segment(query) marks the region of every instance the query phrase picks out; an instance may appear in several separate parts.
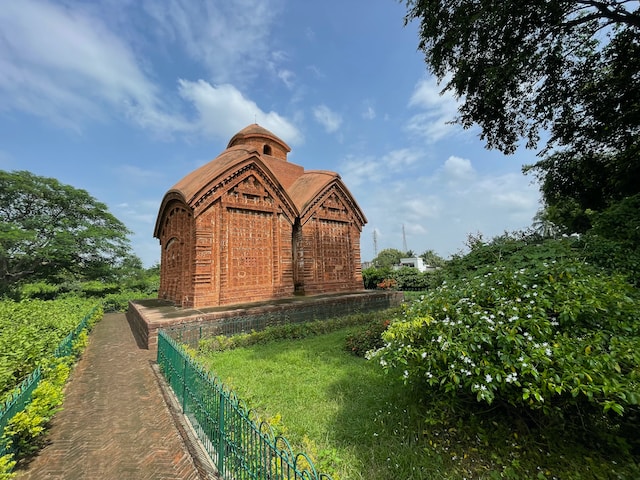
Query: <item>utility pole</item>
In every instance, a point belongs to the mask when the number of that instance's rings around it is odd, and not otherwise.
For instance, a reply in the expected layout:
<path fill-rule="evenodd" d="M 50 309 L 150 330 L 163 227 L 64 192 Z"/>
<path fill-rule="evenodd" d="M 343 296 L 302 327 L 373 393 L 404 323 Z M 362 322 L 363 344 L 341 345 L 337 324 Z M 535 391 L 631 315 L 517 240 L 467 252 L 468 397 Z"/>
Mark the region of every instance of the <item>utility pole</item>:
<path fill-rule="evenodd" d="M 403 243 L 403 247 L 405 254 L 408 252 L 405 230 L 404 224 L 402 224 L 402 229 Z"/>
<path fill-rule="evenodd" d="M 375 228 L 374 228 L 373 232 L 373 236 L 374 254 L 374 258 L 377 257 L 378 254 L 377 249 L 378 249 L 377 244 L 377 232 Z"/>

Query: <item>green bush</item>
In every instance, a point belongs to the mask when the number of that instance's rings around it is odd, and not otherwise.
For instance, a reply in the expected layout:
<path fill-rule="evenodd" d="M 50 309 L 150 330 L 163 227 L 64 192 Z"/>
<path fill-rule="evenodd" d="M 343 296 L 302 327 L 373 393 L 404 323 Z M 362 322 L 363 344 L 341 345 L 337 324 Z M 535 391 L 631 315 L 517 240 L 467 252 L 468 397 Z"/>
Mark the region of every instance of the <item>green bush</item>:
<path fill-rule="evenodd" d="M 36 299 L 43 300 L 53 300 L 61 293 L 61 289 L 60 285 L 54 285 L 41 280 L 41 282 L 27 283 L 21 286 L 18 296 L 20 300 Z"/>
<path fill-rule="evenodd" d="M 43 435 L 49 422 L 59 410 L 64 398 L 63 389 L 70 372 L 70 365 L 73 361 L 73 357 L 65 357 L 53 360 L 43 368 L 43 378 L 33 392 L 31 401 L 24 410 L 20 411 L 9 420 L 0 441 L 16 451 L 15 459 L 23 458 L 33 453 L 42 447 Z"/>
<path fill-rule="evenodd" d="M 332 332 L 346 327 L 355 326 L 384 321 L 398 312 L 397 308 L 382 311 L 354 314 L 332 319 L 270 326 L 263 330 L 237 334 L 230 336 L 220 335 L 200 340 L 198 348 L 201 352 L 214 351 L 222 351 L 240 347 L 245 347 L 258 344 L 264 344 L 274 341 L 300 339 Z"/>
<path fill-rule="evenodd" d="M 433 271 L 421 272 L 415 268 L 409 267 L 403 267 L 396 270 L 389 268 L 381 268 L 371 267 L 362 271 L 365 289 L 391 289 L 405 291 L 419 291 L 434 288 L 440 285 L 444 279 L 443 274 L 444 272 L 440 269 Z"/>
<path fill-rule="evenodd" d="M 386 319 L 372 322 L 365 328 L 354 334 L 348 336 L 347 335 L 345 349 L 357 356 L 364 357 L 367 352 L 373 350 L 380 348 L 384 345 L 382 337 L 382 333 L 387 329 L 390 324 L 390 320 Z"/>
<path fill-rule="evenodd" d="M 480 403 L 508 405 L 519 409 L 536 410 L 546 415 L 576 411 L 598 411 L 630 416 L 637 415 L 640 400 L 640 298 L 637 291 L 620 277 L 601 274 L 593 267 L 572 259 L 556 262 L 540 262 L 529 268 L 514 269 L 509 266 L 497 266 L 483 274 L 446 284 L 406 307 L 403 317 L 392 324 L 383 336 L 388 345 L 368 356 L 377 360 L 387 369 L 395 369 L 411 384 L 456 397 L 472 398 Z"/>
<path fill-rule="evenodd" d="M 8 454 L 0 457 L 0 480 L 10 480 L 14 478 L 17 474 L 12 472 L 15 465 L 16 465 L 16 461 L 14 460 L 12 455 Z"/>
<path fill-rule="evenodd" d="M 109 294 L 104 297 L 102 303 L 105 312 L 126 312 L 128 309 L 129 301 L 150 298 L 157 298 L 157 292 L 152 292 L 150 293 L 146 291 L 136 290 L 126 290 L 121 292 Z"/>
<path fill-rule="evenodd" d="M 391 277 L 392 270 L 388 267 L 381 268 L 373 267 L 363 269 L 362 274 L 365 289 L 369 289 L 374 290 L 378 288 L 378 285 L 386 279 Z"/>
<path fill-rule="evenodd" d="M 50 301 L 30 300 L 20 302 L 6 301 L 0 302 L 0 399 L 35 370 L 42 360 L 52 355 L 58 345 L 77 325 L 82 318 L 95 306 L 96 302 L 86 299 L 69 297 Z M 94 318 L 102 317 L 102 310 L 98 309 L 94 314 Z"/>

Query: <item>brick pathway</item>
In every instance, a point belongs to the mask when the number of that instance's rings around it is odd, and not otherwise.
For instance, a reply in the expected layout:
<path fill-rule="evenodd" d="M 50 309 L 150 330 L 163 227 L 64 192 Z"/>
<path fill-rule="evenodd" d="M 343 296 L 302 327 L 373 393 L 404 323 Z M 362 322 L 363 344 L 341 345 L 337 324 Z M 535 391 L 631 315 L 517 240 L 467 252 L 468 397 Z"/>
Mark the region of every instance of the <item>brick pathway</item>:
<path fill-rule="evenodd" d="M 157 377 L 152 367 L 154 358 L 148 350 L 139 349 L 124 314 L 107 314 L 93 329 L 88 347 L 77 365 L 67 386 L 64 409 L 55 416 L 47 438 L 48 444 L 30 464 L 18 471 L 18 479 L 100 480 L 198 480 L 202 478 L 180 434 L 181 426 L 175 422 L 164 399 Z"/>

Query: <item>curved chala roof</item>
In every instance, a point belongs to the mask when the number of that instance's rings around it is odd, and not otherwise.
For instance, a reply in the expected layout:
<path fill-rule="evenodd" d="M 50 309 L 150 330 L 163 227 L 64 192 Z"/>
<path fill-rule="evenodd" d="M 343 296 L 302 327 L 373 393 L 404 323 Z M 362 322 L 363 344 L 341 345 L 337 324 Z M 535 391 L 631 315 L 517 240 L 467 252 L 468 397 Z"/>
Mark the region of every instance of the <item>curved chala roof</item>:
<path fill-rule="evenodd" d="M 305 172 L 303 168 L 287 161 L 287 154 L 292 150 L 285 142 L 268 130 L 256 124 L 251 124 L 234 135 L 229 142 L 226 150 L 213 160 L 190 173 L 174 185 L 165 195 L 161 204 L 153 235 L 159 239 L 161 219 L 166 208 L 170 203 L 177 201 L 187 206 L 196 214 L 199 206 L 205 201 L 225 192 L 224 183 L 245 168 L 254 169 L 272 189 L 290 215 L 300 217 L 302 223 L 332 194 L 333 202 L 337 199 L 352 211 L 354 219 L 361 228 L 366 222 L 364 215 L 337 173 L 328 171 L 316 170 Z"/>

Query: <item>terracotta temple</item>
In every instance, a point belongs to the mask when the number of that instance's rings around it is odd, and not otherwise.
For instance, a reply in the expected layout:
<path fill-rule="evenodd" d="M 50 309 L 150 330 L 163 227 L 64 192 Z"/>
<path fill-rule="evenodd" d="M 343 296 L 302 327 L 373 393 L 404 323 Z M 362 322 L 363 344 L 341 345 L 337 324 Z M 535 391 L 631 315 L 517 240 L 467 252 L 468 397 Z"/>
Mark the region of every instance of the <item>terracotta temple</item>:
<path fill-rule="evenodd" d="M 337 173 L 319 170 L 306 170 L 301 166 L 288 162 L 289 146 L 274 134 L 254 123 L 234 135 L 227 147 L 218 157 L 184 177 L 165 194 L 160 207 L 154 232 L 161 245 L 161 277 L 159 296 L 183 307 L 199 307 L 234 304 L 303 295 L 361 291 L 363 287 L 360 262 L 360 234 L 367 219 Z"/>

